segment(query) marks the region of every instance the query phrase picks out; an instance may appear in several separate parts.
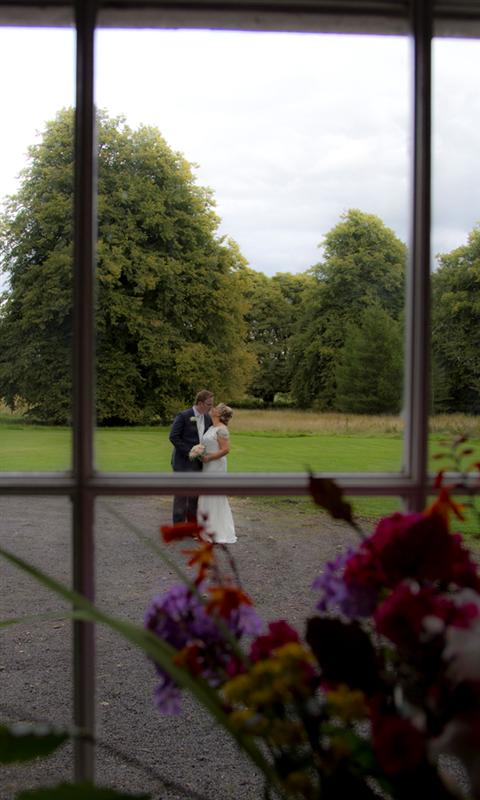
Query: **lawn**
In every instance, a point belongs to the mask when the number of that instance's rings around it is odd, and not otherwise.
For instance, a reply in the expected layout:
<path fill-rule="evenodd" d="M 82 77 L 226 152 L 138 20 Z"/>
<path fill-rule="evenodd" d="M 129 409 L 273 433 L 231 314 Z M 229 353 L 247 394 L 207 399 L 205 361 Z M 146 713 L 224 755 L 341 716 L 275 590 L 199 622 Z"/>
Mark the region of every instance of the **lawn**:
<path fill-rule="evenodd" d="M 348 415 L 284 411 L 252 411 L 238 410 L 231 424 L 232 450 L 229 459 L 229 470 L 243 472 L 276 472 L 313 470 L 330 472 L 397 471 L 401 468 L 403 424 L 398 417 L 367 417 Z M 28 425 L 20 418 L 4 413 L 0 415 L 0 471 L 65 470 L 71 466 L 71 432 L 69 428 Z M 171 450 L 167 427 L 99 428 L 96 433 L 96 463 L 100 470 L 143 472 L 169 471 Z M 431 451 L 436 452 L 442 439 L 451 439 L 458 433 L 467 433 L 473 444 L 480 447 L 480 426 L 478 418 L 453 415 L 449 417 L 433 418 L 431 422 Z M 438 465 L 432 461 L 432 470 Z"/>
<path fill-rule="evenodd" d="M 234 472 L 296 472 L 310 469 L 322 472 L 397 472 L 401 467 L 403 425 L 398 417 L 368 417 L 283 411 L 239 411 L 235 413 L 231 426 L 232 450 L 229 456 L 229 471 Z M 3 413 L 0 417 L 0 471 L 47 470 L 66 470 L 71 466 L 71 432 L 69 428 L 27 425 L 21 418 Z M 99 470 L 123 472 L 162 472 L 170 470 L 171 445 L 168 439 L 168 427 L 149 428 L 98 428 L 95 439 L 96 459 Z M 473 444 L 480 445 L 479 419 L 459 415 L 436 417 L 431 420 L 431 451 L 438 451 L 440 440 L 450 438 L 459 433 L 467 433 Z M 438 466 L 432 462 L 432 470 Z"/>
<path fill-rule="evenodd" d="M 398 471 L 401 463 L 402 440 L 399 435 L 384 435 L 356 434 L 348 435 L 325 433 L 237 432 L 232 428 L 232 449 L 229 459 L 229 470 L 243 472 L 295 472 L 310 469 L 317 471 Z M 99 429 L 96 434 L 96 459 L 98 468 L 107 471 L 131 471 L 136 472 L 169 471 L 171 450 L 167 428 L 123 428 Z M 70 429 L 2 424 L 0 428 L 0 465 L 2 471 L 47 470 L 64 470 L 70 468 L 71 450 L 71 434 Z"/>
<path fill-rule="evenodd" d="M 403 424 L 398 417 L 361 417 L 333 414 L 319 414 L 284 411 L 250 411 L 238 410 L 231 424 L 232 450 L 229 456 L 229 472 L 296 472 L 308 469 L 324 472 L 395 472 L 401 469 Z M 5 471 L 33 471 L 69 470 L 71 461 L 71 432 L 68 428 L 28 425 L 21 418 L 0 413 L 0 470 Z M 96 461 L 99 469 L 107 471 L 157 472 L 170 471 L 171 448 L 167 427 L 135 428 L 99 428 L 96 433 Z M 479 419 L 453 414 L 449 417 L 432 418 L 430 439 L 432 455 L 440 449 L 439 443 L 463 431 L 469 435 L 470 443 L 480 451 Z M 398 499 L 372 498 L 358 498 L 353 501 L 358 512 L 367 517 L 376 517 L 380 514 L 399 507 Z M 308 501 L 304 499 L 263 498 L 260 502 L 270 502 L 295 508 L 300 513 Z M 440 463 L 431 459 L 431 470 L 436 470 Z"/>

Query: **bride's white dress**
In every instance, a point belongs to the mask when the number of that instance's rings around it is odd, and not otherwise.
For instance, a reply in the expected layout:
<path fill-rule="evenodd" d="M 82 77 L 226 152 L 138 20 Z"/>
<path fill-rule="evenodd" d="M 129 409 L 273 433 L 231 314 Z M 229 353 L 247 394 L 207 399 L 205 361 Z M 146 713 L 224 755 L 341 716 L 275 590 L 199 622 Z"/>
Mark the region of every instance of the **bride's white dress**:
<path fill-rule="evenodd" d="M 198 503 L 197 518 L 200 523 L 205 526 L 206 531 L 211 535 L 214 542 L 221 543 L 233 543 L 237 540 L 234 523 L 229 503 L 226 496 L 205 495 L 199 497 Z M 206 454 L 216 453 L 220 449 L 217 437 L 229 438 L 228 429 L 224 426 L 211 426 L 205 433 L 202 438 Z M 203 474 L 222 473 L 227 472 L 227 458 L 225 456 L 203 463 Z"/>

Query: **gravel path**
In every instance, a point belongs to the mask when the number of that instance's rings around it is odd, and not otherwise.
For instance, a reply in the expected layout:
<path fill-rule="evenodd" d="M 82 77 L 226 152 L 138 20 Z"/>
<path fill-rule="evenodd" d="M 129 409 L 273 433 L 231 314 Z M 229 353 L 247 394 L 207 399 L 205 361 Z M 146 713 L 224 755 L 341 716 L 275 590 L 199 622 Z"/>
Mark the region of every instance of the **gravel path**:
<path fill-rule="evenodd" d="M 144 768 L 134 767 L 101 746 L 98 752 L 97 783 L 135 792 L 150 792 L 155 799 L 172 800 L 186 796 L 173 788 L 162 787 L 160 775 L 214 800 L 257 800 L 261 793 L 259 779 L 237 750 L 192 699 L 186 698 L 183 715 L 174 719 L 160 716 L 152 706 L 153 668 L 142 654 L 106 629 L 97 628 L 97 731 L 100 741 L 140 762 Z M 314 607 L 309 587 L 321 564 L 352 540 L 352 532 L 320 515 L 313 506 L 311 513 L 298 513 L 288 506 L 266 507 L 253 500 L 238 498 L 231 501 L 240 541 L 231 547 L 245 585 L 264 620 L 283 617 L 300 626 Z M 166 498 L 116 499 L 98 502 L 96 528 L 97 572 L 97 602 L 102 608 L 139 623 L 151 596 L 168 588 L 176 578 L 108 510 L 108 504 L 136 523 L 152 538 L 158 538 L 158 525 L 170 521 L 170 500 Z M 46 719 L 61 725 L 71 721 L 71 623 L 62 621 L 13 626 L 2 631 L 0 658 L 0 715 L 5 719 Z M 3 498 L 0 502 L 2 544 L 63 580 L 69 581 L 71 558 L 69 502 L 59 498 Z M 69 745 L 50 758 L 29 766 L 2 768 L 0 780 L 0 800 L 11 800 L 17 791 L 37 785 L 51 785 L 71 779 L 71 750 Z M 0 564 L 3 599 L 1 617 L 47 612 L 61 607 L 57 598 L 5 563 Z M 170 551 L 183 564 L 180 544 Z"/>

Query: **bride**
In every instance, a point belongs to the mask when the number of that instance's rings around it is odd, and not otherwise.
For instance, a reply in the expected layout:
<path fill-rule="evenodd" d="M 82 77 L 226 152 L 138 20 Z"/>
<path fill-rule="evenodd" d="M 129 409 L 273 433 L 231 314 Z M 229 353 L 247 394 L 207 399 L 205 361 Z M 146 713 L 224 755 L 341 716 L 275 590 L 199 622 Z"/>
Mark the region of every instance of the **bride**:
<path fill-rule="evenodd" d="M 228 424 L 233 414 L 232 409 L 223 402 L 211 409 L 210 414 L 213 423 L 203 435 L 202 444 L 206 447 L 202 457 L 204 474 L 223 473 L 227 471 L 227 455 L 230 449 Z M 200 524 L 204 525 L 206 533 L 210 535 L 214 543 L 234 543 L 237 539 L 233 519 L 229 503 L 226 496 L 202 495 L 198 501 L 197 518 Z"/>

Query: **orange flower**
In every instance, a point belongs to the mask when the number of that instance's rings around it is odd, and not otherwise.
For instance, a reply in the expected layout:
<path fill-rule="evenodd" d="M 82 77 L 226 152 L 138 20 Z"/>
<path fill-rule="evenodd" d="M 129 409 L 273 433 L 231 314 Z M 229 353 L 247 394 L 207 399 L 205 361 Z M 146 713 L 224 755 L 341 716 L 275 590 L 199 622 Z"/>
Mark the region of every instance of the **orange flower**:
<path fill-rule="evenodd" d="M 442 469 L 437 472 L 434 483 L 434 488 L 437 490 L 441 488 L 443 482 L 443 478 L 445 471 L 446 470 Z"/>
<path fill-rule="evenodd" d="M 185 538 L 198 538 L 203 530 L 203 526 L 198 525 L 197 521 L 190 521 L 186 522 L 182 522 L 171 525 L 164 525 L 160 527 L 161 534 L 165 543 L 181 540 Z"/>
<path fill-rule="evenodd" d="M 458 519 L 463 521 L 465 518 L 463 514 L 464 505 L 456 502 L 453 499 L 446 488 L 441 488 L 438 496 L 434 502 L 426 509 L 425 514 L 427 516 L 439 515 L 448 526 L 451 513 L 453 513 Z"/>
<path fill-rule="evenodd" d="M 219 615 L 227 619 L 233 610 L 237 609 L 241 605 L 252 605 L 250 598 L 241 590 L 237 588 L 228 586 L 218 586 L 209 588 L 211 598 L 207 605 L 207 612 L 218 611 Z"/>
<path fill-rule="evenodd" d="M 174 656 L 173 660 L 176 665 L 188 669 L 192 674 L 197 675 L 201 674 L 202 670 L 202 665 L 199 657 L 200 649 L 197 644 L 188 644 Z"/>
<path fill-rule="evenodd" d="M 202 542 L 197 549 L 184 551 L 185 555 L 190 555 L 191 557 L 187 565 L 198 568 L 198 574 L 195 583 L 198 584 L 203 580 L 210 568 L 214 565 L 215 561 L 214 545 L 210 542 Z"/>

